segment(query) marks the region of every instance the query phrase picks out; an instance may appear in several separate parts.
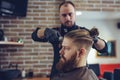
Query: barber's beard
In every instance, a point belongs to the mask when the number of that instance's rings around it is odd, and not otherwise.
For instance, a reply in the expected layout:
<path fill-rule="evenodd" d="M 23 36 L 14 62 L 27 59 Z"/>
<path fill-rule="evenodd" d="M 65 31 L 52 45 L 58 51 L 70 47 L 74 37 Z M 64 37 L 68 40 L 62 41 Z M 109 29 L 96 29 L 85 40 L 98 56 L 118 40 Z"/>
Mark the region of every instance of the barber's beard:
<path fill-rule="evenodd" d="M 60 71 L 66 72 L 71 70 L 75 68 L 76 64 L 76 58 L 77 54 L 73 54 L 75 55 L 71 56 L 71 59 L 67 61 L 66 60 L 66 59 L 63 55 L 57 64 L 56 65 L 56 69 Z M 62 61 L 62 59 L 63 59 L 63 60 Z"/>
<path fill-rule="evenodd" d="M 72 21 L 66 21 L 65 24 L 65 26 L 70 27 L 74 26 L 73 25 Z"/>

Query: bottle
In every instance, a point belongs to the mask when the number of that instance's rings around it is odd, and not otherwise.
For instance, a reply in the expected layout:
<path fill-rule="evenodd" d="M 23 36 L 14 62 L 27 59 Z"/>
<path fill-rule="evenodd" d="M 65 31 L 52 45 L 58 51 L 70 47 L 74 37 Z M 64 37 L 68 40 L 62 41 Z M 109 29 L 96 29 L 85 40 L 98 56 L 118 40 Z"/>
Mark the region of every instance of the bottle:
<path fill-rule="evenodd" d="M 30 69 L 29 68 L 28 77 L 33 77 L 33 71 L 34 70 Z"/>
<path fill-rule="evenodd" d="M 22 71 L 22 78 L 25 78 L 26 76 L 26 72 L 24 68 Z"/>

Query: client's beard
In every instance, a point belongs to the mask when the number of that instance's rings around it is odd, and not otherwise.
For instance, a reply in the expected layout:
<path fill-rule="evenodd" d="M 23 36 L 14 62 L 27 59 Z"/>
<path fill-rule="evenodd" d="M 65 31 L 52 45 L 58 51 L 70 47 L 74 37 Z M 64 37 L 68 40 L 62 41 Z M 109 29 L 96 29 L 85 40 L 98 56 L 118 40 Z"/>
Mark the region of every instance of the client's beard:
<path fill-rule="evenodd" d="M 71 70 L 75 68 L 76 62 L 75 64 L 76 60 L 76 55 L 78 54 L 73 54 L 75 55 L 71 56 L 71 59 L 67 61 L 66 62 L 66 58 L 62 55 L 58 63 L 56 65 L 56 69 L 60 71 L 66 72 Z M 65 61 L 61 60 L 61 59 L 62 57 L 64 60 Z"/>

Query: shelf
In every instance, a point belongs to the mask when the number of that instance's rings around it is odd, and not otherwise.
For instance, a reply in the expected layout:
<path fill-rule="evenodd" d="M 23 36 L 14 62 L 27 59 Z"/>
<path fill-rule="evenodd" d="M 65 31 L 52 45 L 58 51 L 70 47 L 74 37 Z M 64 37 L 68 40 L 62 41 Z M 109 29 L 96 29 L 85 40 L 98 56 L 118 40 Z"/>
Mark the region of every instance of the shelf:
<path fill-rule="evenodd" d="M 23 46 L 23 43 L 13 42 L 4 41 L 0 41 L 0 45 L 10 45 L 19 46 Z"/>

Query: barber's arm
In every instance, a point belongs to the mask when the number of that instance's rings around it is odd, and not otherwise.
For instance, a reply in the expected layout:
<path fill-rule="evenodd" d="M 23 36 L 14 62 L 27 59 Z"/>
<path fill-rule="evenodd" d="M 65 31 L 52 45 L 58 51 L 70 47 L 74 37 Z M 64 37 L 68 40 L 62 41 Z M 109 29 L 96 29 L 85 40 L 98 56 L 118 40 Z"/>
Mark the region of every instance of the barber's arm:
<path fill-rule="evenodd" d="M 49 41 L 51 43 L 55 43 L 59 41 L 59 39 L 60 35 L 58 31 L 54 30 L 55 29 L 47 28 L 43 29 L 37 28 L 32 34 L 32 39 L 38 41 Z"/>
<path fill-rule="evenodd" d="M 94 48 L 99 52 L 102 53 L 107 53 L 108 51 L 108 47 L 106 42 L 104 41 L 106 40 L 104 40 L 99 37 L 98 38 L 99 32 L 97 28 L 92 28 L 90 31 L 90 33 L 92 37 L 94 42 L 93 47 Z"/>
<path fill-rule="evenodd" d="M 33 32 L 31 36 L 34 41 L 43 42 L 47 42 L 47 39 L 43 38 L 44 34 L 44 29 L 36 28 Z M 43 35 L 42 36 L 42 34 L 43 34 Z"/>
<path fill-rule="evenodd" d="M 106 42 L 102 39 L 98 37 L 97 36 L 94 40 L 93 38 L 94 43 L 93 46 L 98 52 L 103 53 L 107 53 L 108 51 L 108 47 Z"/>

